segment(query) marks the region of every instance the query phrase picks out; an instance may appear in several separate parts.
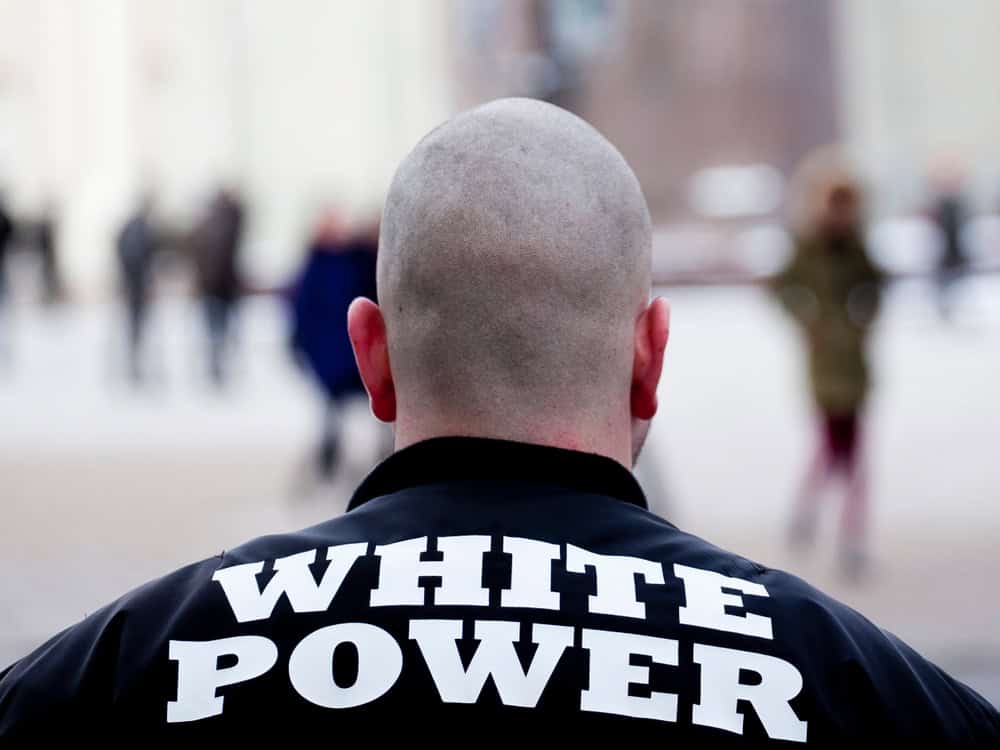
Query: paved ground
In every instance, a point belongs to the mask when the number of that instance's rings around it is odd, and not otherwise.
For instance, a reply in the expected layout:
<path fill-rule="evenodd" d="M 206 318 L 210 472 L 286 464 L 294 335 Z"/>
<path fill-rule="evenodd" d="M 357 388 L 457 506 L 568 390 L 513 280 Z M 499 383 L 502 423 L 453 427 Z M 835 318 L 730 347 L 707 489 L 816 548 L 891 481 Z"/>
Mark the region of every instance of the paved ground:
<path fill-rule="evenodd" d="M 764 296 L 752 289 L 686 289 L 667 292 L 674 305 L 673 331 L 662 394 L 663 412 L 645 457 L 661 476 L 666 493 L 654 500 L 658 510 L 681 526 L 767 564 L 792 569 L 855 606 L 1000 703 L 1000 480 L 1000 391 L 1000 279 L 979 281 L 962 302 L 954 325 L 942 324 L 926 288 L 915 282 L 894 289 L 873 346 L 880 381 L 869 425 L 874 503 L 872 577 L 856 586 L 837 578 L 834 551 L 836 498 L 831 497 L 822 541 L 807 559 L 792 558 L 782 544 L 786 507 L 811 448 L 812 431 L 794 332 Z M 50 634 L 143 580 L 261 533 L 301 527 L 343 510 L 344 499 L 374 451 L 375 437 L 361 407 L 350 415 L 356 437 L 349 446 L 349 472 L 333 486 L 305 497 L 292 491 L 317 424 L 311 392 L 283 360 L 280 312 L 265 300 L 245 309 L 239 375 L 230 393 L 214 393 L 201 378 L 195 315 L 181 300 L 165 303 L 156 320 L 155 357 L 159 378 L 143 392 L 130 392 L 119 377 L 116 313 L 101 306 L 46 315 L 24 308 L 14 317 L 13 366 L 0 371 L 0 661 L 8 663 Z"/>

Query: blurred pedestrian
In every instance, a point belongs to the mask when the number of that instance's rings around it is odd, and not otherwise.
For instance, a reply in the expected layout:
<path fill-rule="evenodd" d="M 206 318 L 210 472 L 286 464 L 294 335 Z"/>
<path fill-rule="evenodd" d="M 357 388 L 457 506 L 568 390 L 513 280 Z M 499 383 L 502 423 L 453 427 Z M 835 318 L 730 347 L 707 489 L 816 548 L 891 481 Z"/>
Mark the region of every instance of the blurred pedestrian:
<path fill-rule="evenodd" d="M 50 202 L 44 208 L 41 216 L 36 227 L 35 248 L 39 258 L 41 273 L 42 303 L 48 305 L 56 304 L 62 301 L 64 297 L 64 288 L 58 261 L 57 250 L 57 219 L 55 206 Z"/>
<path fill-rule="evenodd" d="M 846 479 L 847 486 L 841 521 L 840 555 L 844 572 L 853 578 L 863 572 L 866 560 L 865 532 L 868 500 L 860 431 L 861 416 L 871 383 L 866 348 L 869 330 L 878 308 L 880 273 L 867 256 L 863 228 L 863 199 L 861 187 L 840 154 L 829 147 L 808 156 L 792 182 L 792 232 L 795 246 L 790 264 L 773 282 L 780 299 L 799 327 L 806 343 L 812 396 L 819 416 L 820 435 L 817 450 L 799 493 L 790 529 L 792 543 L 811 543 L 816 529 L 819 494 L 827 480 L 839 473 Z"/>
<path fill-rule="evenodd" d="M 127 220 L 119 234 L 117 242 L 117 257 L 120 271 L 127 323 L 126 337 L 129 378 L 134 385 L 142 384 L 145 374 L 143 360 L 144 342 L 152 295 L 154 263 L 158 246 L 157 235 L 151 219 L 152 197 L 146 194 L 140 200 L 136 209 Z"/>
<path fill-rule="evenodd" d="M 7 255 L 9 245 L 14 233 L 14 227 L 13 220 L 7 212 L 0 197 L 0 364 L 6 364 L 10 357 L 10 346 L 8 338 L 9 334 L 7 330 L 7 299 L 8 291 L 7 268 Z"/>
<path fill-rule="evenodd" d="M 935 166 L 932 175 L 934 197 L 930 212 L 930 216 L 940 232 L 941 250 L 937 267 L 937 285 L 938 305 L 942 318 L 949 320 L 954 310 L 958 288 L 967 260 L 967 255 L 963 230 L 968 216 L 967 204 L 963 192 L 963 180 L 961 166 L 955 161 L 944 161 Z"/>
<path fill-rule="evenodd" d="M 295 361 L 309 373 L 321 390 L 324 402 L 323 427 L 314 465 L 318 477 L 325 480 L 332 478 L 340 455 L 345 403 L 349 398 L 364 396 L 364 388 L 357 370 L 347 331 L 347 310 L 352 300 L 360 296 L 375 300 L 375 267 L 377 247 L 377 228 L 351 234 L 337 213 L 330 211 L 323 217 L 309 246 L 304 264 L 289 292 L 291 323 L 289 345 Z"/>
<path fill-rule="evenodd" d="M 192 239 L 196 279 L 207 335 L 209 377 L 216 386 L 224 385 L 228 375 L 226 362 L 230 346 L 235 309 L 243 288 L 239 268 L 239 253 L 244 217 L 244 208 L 238 196 L 230 190 L 224 189 L 219 191 L 211 201 L 204 216 L 195 227 Z"/>
<path fill-rule="evenodd" d="M 14 227 L 12 219 L 7 212 L 2 200 L 0 198 L 0 304 L 2 304 L 6 290 L 6 261 L 8 244 L 13 235 Z"/>

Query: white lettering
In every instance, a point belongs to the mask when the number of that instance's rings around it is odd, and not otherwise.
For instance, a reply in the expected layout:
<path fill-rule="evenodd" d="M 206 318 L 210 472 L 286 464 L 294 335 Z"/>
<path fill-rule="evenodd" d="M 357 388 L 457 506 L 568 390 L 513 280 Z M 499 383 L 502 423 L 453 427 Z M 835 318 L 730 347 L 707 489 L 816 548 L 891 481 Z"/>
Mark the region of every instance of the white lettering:
<path fill-rule="evenodd" d="M 373 625 L 362 623 L 343 623 L 322 628 L 305 637 L 294 649 L 289 660 L 288 671 L 291 684 L 300 695 L 314 704 L 329 708 L 346 708 L 362 705 L 381 697 L 394 685 L 402 670 L 403 658 L 399 645 L 389 633 Z M 342 687 L 334 681 L 333 672 L 334 654 L 338 646 L 345 643 L 352 643 L 357 651 L 357 678 L 350 687 Z"/>
<path fill-rule="evenodd" d="M 536 624 L 531 625 L 531 639 L 538 647 L 527 672 L 523 671 L 514 646 L 519 637 L 519 623 L 500 621 L 476 621 L 475 638 L 480 642 L 467 670 L 463 668 L 457 646 L 462 634 L 462 622 L 454 620 L 415 620 L 410 623 L 409 638 L 416 640 L 440 695 L 444 702 L 472 704 L 478 699 L 488 676 L 492 676 L 502 702 L 507 706 L 535 707 L 562 654 L 573 643 L 573 627 Z"/>
<path fill-rule="evenodd" d="M 675 575 L 684 581 L 686 605 L 679 608 L 679 620 L 681 624 L 690 625 L 769 639 L 773 638 L 771 618 L 754 614 L 738 615 L 725 613 L 725 606 L 745 607 L 742 595 L 724 592 L 721 588 L 732 588 L 751 596 L 769 597 L 768 592 L 763 585 L 701 569 L 675 564 L 673 568 Z"/>
<path fill-rule="evenodd" d="M 436 544 L 443 557 L 443 561 L 422 561 L 419 556 L 428 549 L 428 537 L 423 537 L 377 546 L 374 553 L 381 558 L 378 587 L 371 593 L 370 606 L 419 606 L 424 604 L 424 588 L 420 586 L 419 577 L 438 576 L 442 579 L 441 586 L 434 591 L 435 605 L 489 606 L 489 590 L 482 586 L 483 556 L 491 547 L 490 536 L 469 535 L 464 536 L 440 537 Z"/>
<path fill-rule="evenodd" d="M 662 566 L 658 563 L 634 557 L 598 554 L 567 544 L 566 568 L 569 572 L 584 573 L 587 567 L 594 567 L 596 580 L 596 594 L 590 596 L 588 602 L 589 612 L 645 619 L 645 604 L 637 600 L 635 576 L 639 575 L 649 584 L 665 584 Z"/>
<path fill-rule="evenodd" d="M 220 584 L 238 622 L 248 622 L 269 618 L 282 594 L 286 594 L 293 610 L 298 613 L 323 611 L 327 609 L 357 559 L 366 553 L 367 543 L 363 542 L 329 547 L 326 554 L 330 564 L 318 585 L 308 566 L 315 562 L 317 553 L 315 549 L 276 559 L 274 563 L 275 574 L 261 592 L 255 577 L 263 571 L 264 563 L 260 562 L 237 565 L 215 571 L 212 578 Z"/>
<path fill-rule="evenodd" d="M 677 695 L 654 691 L 648 698 L 628 695 L 629 684 L 649 685 L 649 667 L 630 664 L 631 655 L 636 654 L 649 656 L 657 663 L 674 666 L 678 665 L 678 643 L 674 640 L 624 633 L 583 629 L 582 646 L 590 652 L 589 688 L 581 692 L 581 710 L 674 722 L 677 720 Z"/>
<path fill-rule="evenodd" d="M 560 609 L 560 594 L 551 590 L 552 572 L 552 562 L 560 558 L 561 554 L 559 545 L 519 537 L 503 537 L 503 551 L 512 555 L 511 588 L 501 592 L 501 606 L 556 610 Z"/>
<path fill-rule="evenodd" d="M 224 698 L 215 694 L 218 688 L 246 681 L 264 674 L 275 664 L 278 655 L 277 646 L 266 637 L 249 635 L 206 641 L 169 641 L 168 659 L 178 661 L 177 700 L 167 702 L 167 723 L 173 723 L 193 721 L 221 714 L 223 709 Z M 236 656 L 236 663 L 228 667 L 218 668 L 218 659 L 223 656 Z"/>
<path fill-rule="evenodd" d="M 802 742 L 806 742 L 807 722 L 799 720 L 789 703 L 801 690 L 803 683 L 801 675 L 792 664 L 773 656 L 699 644 L 694 644 L 693 660 L 701 666 L 701 703 L 694 705 L 692 719 L 695 724 L 714 727 L 742 735 L 744 717 L 737 710 L 737 701 L 742 699 L 750 702 L 770 738 Z M 740 670 L 751 670 L 761 677 L 760 684 L 750 685 L 740 683 Z"/>

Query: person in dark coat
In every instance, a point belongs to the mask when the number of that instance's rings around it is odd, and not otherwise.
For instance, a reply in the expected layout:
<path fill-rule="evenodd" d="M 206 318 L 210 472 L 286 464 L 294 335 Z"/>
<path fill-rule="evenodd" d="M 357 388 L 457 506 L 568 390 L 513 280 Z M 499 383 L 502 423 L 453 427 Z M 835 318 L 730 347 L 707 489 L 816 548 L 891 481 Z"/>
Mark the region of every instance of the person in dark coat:
<path fill-rule="evenodd" d="M 8 250 L 14 234 L 14 224 L 12 219 L 5 209 L 2 199 L 0 199 L 0 365 L 4 364 L 10 357 L 6 315 L 7 297 L 8 293 L 7 262 Z"/>
<path fill-rule="evenodd" d="M 954 310 L 960 282 L 968 261 L 968 256 L 964 233 L 965 225 L 968 218 L 968 206 L 962 187 L 962 172 L 958 162 L 942 162 L 936 166 L 932 179 L 935 194 L 930 210 L 930 217 L 939 232 L 941 247 L 936 273 L 936 282 L 939 310 L 943 319 L 950 319 Z"/>
<path fill-rule="evenodd" d="M 145 336 L 152 295 L 154 265 L 158 246 L 157 235 L 151 219 L 152 200 L 146 195 L 141 200 L 136 210 L 128 219 L 119 233 L 117 243 L 117 256 L 125 306 L 127 325 L 127 351 L 129 376 L 133 384 L 139 385 L 144 379 L 143 353 Z"/>
<path fill-rule="evenodd" d="M 796 215 L 793 224 L 793 254 L 789 264 L 773 281 L 773 288 L 802 333 L 807 351 L 809 379 L 820 428 L 816 455 L 804 481 L 793 516 L 790 539 L 797 544 L 812 542 L 818 513 L 817 500 L 825 480 L 842 473 L 848 484 L 841 524 L 841 560 L 845 573 L 853 577 L 863 572 L 866 559 L 867 484 L 861 447 L 861 417 L 870 387 L 870 374 L 866 347 L 870 328 L 877 312 L 882 275 L 867 257 L 862 221 L 862 195 L 860 186 L 836 152 L 824 149 L 808 157 L 792 183 Z"/>
<path fill-rule="evenodd" d="M 8 246 L 14 232 L 14 224 L 1 199 L 0 202 L 0 305 L 2 305 L 4 300 L 4 295 L 7 289 L 6 265 Z"/>
<path fill-rule="evenodd" d="M 45 207 L 36 228 L 35 243 L 40 262 L 42 289 L 42 299 L 44 304 L 53 305 L 63 301 L 65 293 L 56 247 L 57 221 L 57 211 L 53 204 L 49 203 Z"/>
<path fill-rule="evenodd" d="M 194 229 L 192 240 L 196 281 L 207 334 L 209 373 L 211 381 L 218 386 L 223 386 L 227 378 L 227 358 L 230 345 L 235 309 L 243 289 L 239 265 L 239 253 L 242 236 L 244 211 L 242 203 L 234 192 L 221 189 L 211 201 L 204 216 Z"/>
<path fill-rule="evenodd" d="M 288 295 L 291 316 L 290 347 L 295 361 L 303 366 L 321 389 L 325 400 L 324 426 L 316 461 L 319 477 L 329 479 L 333 474 L 340 451 L 344 403 L 347 398 L 364 394 L 364 389 L 358 373 L 346 328 L 347 309 L 355 297 L 375 298 L 375 271 L 377 247 L 377 230 L 350 234 L 332 211 L 324 217 L 309 247 L 305 262 Z"/>

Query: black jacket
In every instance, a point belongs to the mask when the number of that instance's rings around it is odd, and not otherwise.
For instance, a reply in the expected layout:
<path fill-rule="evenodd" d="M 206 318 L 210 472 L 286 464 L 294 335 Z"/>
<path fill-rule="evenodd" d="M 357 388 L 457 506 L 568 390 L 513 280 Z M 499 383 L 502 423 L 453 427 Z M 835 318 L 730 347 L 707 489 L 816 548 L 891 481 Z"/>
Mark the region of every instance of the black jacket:
<path fill-rule="evenodd" d="M 161 739 L 261 743 L 266 736 L 363 740 L 367 744 L 405 733 L 409 742 L 482 744 L 485 740 L 593 739 L 611 732 L 626 742 L 652 738 L 674 747 L 868 743 L 872 739 L 926 740 L 930 747 L 1000 747 L 1000 716 L 986 701 L 860 615 L 795 578 L 716 548 L 648 512 L 641 489 L 626 469 L 604 457 L 538 446 L 470 438 L 440 438 L 399 451 L 377 468 L 358 489 L 345 515 L 297 533 L 266 536 L 143 586 L 63 632 L 0 675 L 0 746 L 57 734 L 125 741 Z"/>

